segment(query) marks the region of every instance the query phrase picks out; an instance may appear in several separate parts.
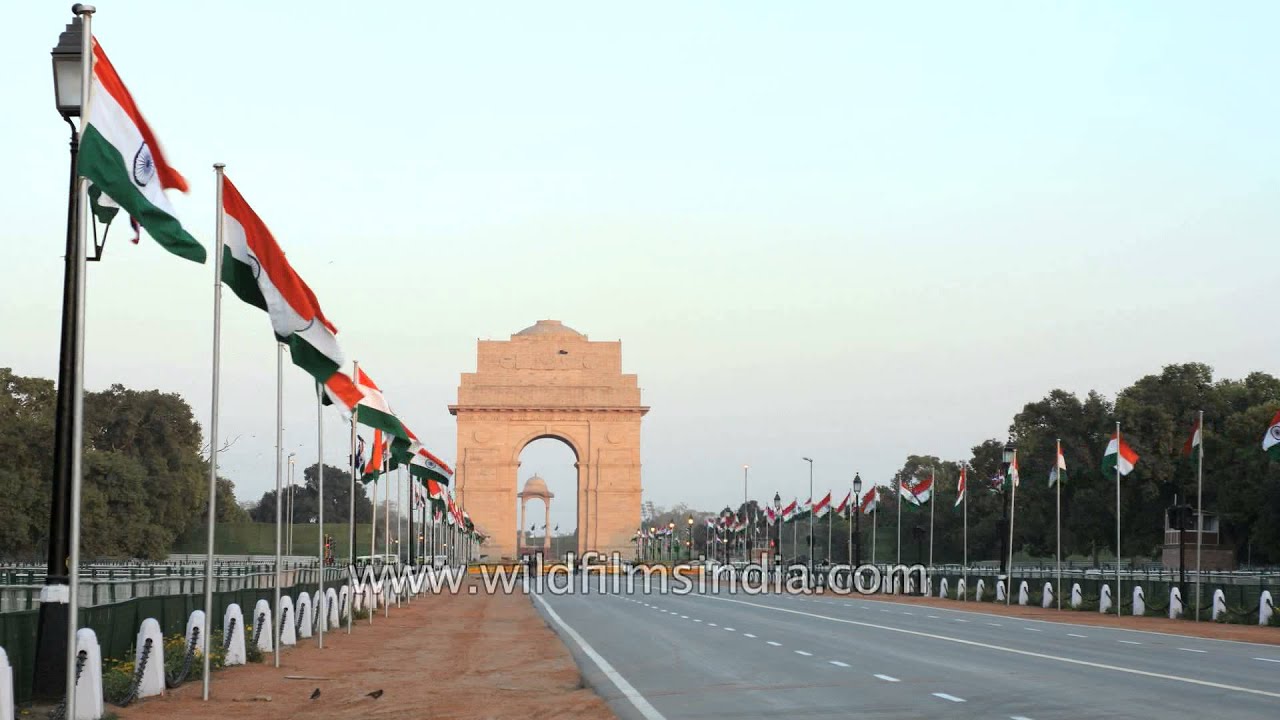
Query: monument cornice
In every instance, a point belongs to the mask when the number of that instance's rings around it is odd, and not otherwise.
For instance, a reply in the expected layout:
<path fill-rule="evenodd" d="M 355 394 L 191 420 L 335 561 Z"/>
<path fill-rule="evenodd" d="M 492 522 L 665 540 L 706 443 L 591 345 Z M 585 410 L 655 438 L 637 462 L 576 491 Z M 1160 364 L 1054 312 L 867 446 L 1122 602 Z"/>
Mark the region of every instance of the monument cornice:
<path fill-rule="evenodd" d="M 450 404 L 448 408 L 451 415 L 457 416 L 460 412 L 467 413 L 493 413 L 556 412 L 578 414 L 606 413 L 613 414 L 636 414 L 645 415 L 649 410 L 650 406 L 606 406 L 588 407 L 578 406 L 574 407 L 564 406 L 524 406 L 504 405 L 500 406 L 456 405 Z"/>

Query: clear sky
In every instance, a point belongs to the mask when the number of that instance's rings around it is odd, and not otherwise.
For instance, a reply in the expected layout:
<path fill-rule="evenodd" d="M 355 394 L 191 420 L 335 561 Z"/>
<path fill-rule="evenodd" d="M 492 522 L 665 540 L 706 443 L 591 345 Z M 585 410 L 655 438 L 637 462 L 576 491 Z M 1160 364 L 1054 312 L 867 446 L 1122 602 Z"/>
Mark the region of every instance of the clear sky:
<path fill-rule="evenodd" d="M 348 357 L 360 360 L 417 433 L 447 461 L 456 453 L 451 403 L 460 373 L 474 370 L 476 338 L 502 339 L 541 318 L 556 318 L 597 340 L 623 339 L 624 369 L 638 374 L 650 411 L 643 435 L 645 500 L 714 509 L 741 495 L 741 465 L 750 463 L 753 496 L 807 494 L 805 455 L 815 458 L 819 493 L 853 477 L 884 481 L 910 452 L 959 458 L 984 437 L 1003 437 L 1013 412 L 1052 388 L 1111 392 L 1169 362 L 1205 360 L 1230 377 L 1258 369 L 1279 372 L 1280 336 L 1275 330 L 1276 240 L 1280 235 L 1279 4 L 1267 2 L 569 3 L 101 2 L 94 29 L 192 192 L 173 200 L 188 228 L 213 245 L 213 162 L 223 162 L 337 323 Z M 47 2 L 7 6 L 0 34 L 4 232 L 0 253 L 0 364 L 51 378 L 56 370 L 65 211 L 67 129 L 54 110 L 49 56 L 71 3 Z M 207 420 L 212 270 L 170 257 L 149 240 L 133 247 L 117 229 L 103 263 L 90 265 L 86 382 L 94 390 L 114 382 L 181 393 Z M 226 295 L 221 428 L 237 440 L 222 462 L 244 498 L 273 486 L 274 349 L 266 316 Z M 288 368 L 286 446 L 312 462 L 317 425 L 306 375 Z M 531 448 L 521 474 L 541 471 L 559 497 L 573 497 L 567 454 Z M 330 414 L 325 422 L 326 460 L 345 459 L 345 428 Z M 562 502 L 552 521 L 573 525 L 572 502 Z"/>

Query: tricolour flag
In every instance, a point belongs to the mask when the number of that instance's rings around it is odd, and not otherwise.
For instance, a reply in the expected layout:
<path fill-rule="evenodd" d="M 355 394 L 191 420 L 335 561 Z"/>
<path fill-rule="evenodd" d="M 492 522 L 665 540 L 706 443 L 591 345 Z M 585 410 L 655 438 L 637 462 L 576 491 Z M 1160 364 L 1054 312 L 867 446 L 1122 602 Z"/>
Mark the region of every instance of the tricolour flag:
<path fill-rule="evenodd" d="M 773 506 L 766 505 L 766 517 L 767 525 L 772 526 L 778 521 L 778 513 Z"/>
<path fill-rule="evenodd" d="M 815 517 L 818 518 L 824 517 L 831 509 L 831 492 L 829 491 L 824 497 L 819 500 L 817 504 L 813 507 L 812 511 Z"/>
<path fill-rule="evenodd" d="M 860 511 L 864 514 L 869 514 L 876 509 L 878 500 L 878 488 L 873 486 L 864 493 L 860 503 Z"/>
<path fill-rule="evenodd" d="M 1004 488 L 1007 492 L 1008 488 L 1020 486 L 1020 479 L 1017 461 L 1017 451 L 1014 450 L 1011 461 L 1007 469 L 1004 481 Z"/>
<path fill-rule="evenodd" d="M 934 479 L 932 475 L 927 478 L 912 478 L 901 482 L 899 486 L 900 497 L 913 505 L 920 506 L 930 501 L 932 493 Z"/>
<path fill-rule="evenodd" d="M 1183 447 L 1183 455 L 1190 455 L 1202 446 L 1202 430 L 1199 415 L 1195 419 L 1191 433 Z"/>
<path fill-rule="evenodd" d="M 362 395 L 359 405 L 357 419 L 360 424 L 379 429 L 390 435 L 403 440 L 413 440 L 412 435 L 388 404 L 380 388 L 362 368 L 357 368 L 354 379 L 356 385 Z M 402 458 L 407 457 L 407 452 Z"/>
<path fill-rule="evenodd" d="M 95 38 L 93 42 L 93 64 L 89 98 L 86 106 L 77 159 L 78 173 L 93 184 L 92 190 L 100 205 L 113 205 L 123 209 L 136 221 L 164 248 L 175 255 L 201 263 L 206 260 L 206 250 L 180 224 L 164 191 L 169 188 L 186 193 L 188 188 L 185 180 L 167 161 L 155 136 L 145 121 L 133 99 Z"/>
<path fill-rule="evenodd" d="M 1279 410 L 1273 418 L 1263 439 L 1262 444 L 1262 448 L 1274 459 L 1280 460 L 1280 412 Z"/>
<path fill-rule="evenodd" d="M 793 499 L 793 501 L 782 509 L 781 518 L 784 523 L 792 521 L 795 517 L 797 511 L 798 503 L 798 499 Z"/>
<path fill-rule="evenodd" d="M 851 506 L 852 492 L 851 490 L 840 503 L 835 507 L 834 511 L 838 517 L 848 518 Z"/>
<path fill-rule="evenodd" d="M 377 480 L 383 471 L 383 465 L 388 457 L 388 448 L 381 430 L 375 429 L 373 439 L 372 448 L 367 462 L 362 470 L 360 480 L 365 483 Z"/>
<path fill-rule="evenodd" d="M 967 482 L 967 468 L 962 465 L 960 469 L 957 490 L 957 496 L 954 507 L 959 507 L 964 500 Z"/>
<path fill-rule="evenodd" d="M 227 176 L 223 175 L 223 234 L 222 281 L 244 302 L 267 311 L 277 340 L 288 345 L 293 362 L 325 387 L 327 395 L 346 413 L 359 398 L 359 391 L 339 369 L 343 362 L 343 355 L 336 339 L 337 329 L 325 316 L 314 293 L 293 269 L 269 230 L 240 194 Z"/>
<path fill-rule="evenodd" d="M 1114 476 L 1118 468 L 1120 475 L 1125 476 L 1131 472 L 1138 461 L 1139 457 L 1122 438 L 1113 433 L 1110 438 L 1104 454 L 1102 465 L 1102 471 L 1105 475 Z"/>
<path fill-rule="evenodd" d="M 1054 487 L 1057 482 L 1061 481 L 1065 482 L 1067 476 L 1066 471 L 1067 469 L 1064 455 L 1063 455 L 1059 446 L 1056 455 L 1056 461 L 1049 474 L 1049 486 Z"/>

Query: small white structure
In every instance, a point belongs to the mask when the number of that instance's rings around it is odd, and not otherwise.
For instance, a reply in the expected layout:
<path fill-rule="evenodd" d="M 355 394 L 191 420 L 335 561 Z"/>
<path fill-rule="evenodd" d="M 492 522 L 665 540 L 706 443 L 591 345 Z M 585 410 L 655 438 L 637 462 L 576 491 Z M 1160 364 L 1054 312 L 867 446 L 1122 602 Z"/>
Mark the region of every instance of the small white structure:
<path fill-rule="evenodd" d="M 1133 589 L 1132 598 L 1132 615 L 1139 616 L 1145 615 L 1145 595 L 1141 586 L 1135 585 Z"/>
<path fill-rule="evenodd" d="M 292 599 L 287 595 L 282 595 L 280 601 L 280 645 L 283 647 L 296 645 L 297 640 L 296 625 L 297 619 Z"/>
<path fill-rule="evenodd" d="M 1026 580 L 1020 582 L 1018 594 L 1018 604 L 1021 606 L 1026 606 L 1029 602 L 1029 588 Z"/>
<path fill-rule="evenodd" d="M 1002 602 L 1006 600 L 1005 579 L 1000 579 L 996 581 L 995 598 L 996 602 Z"/>
<path fill-rule="evenodd" d="M 976 588 L 975 601 L 982 602 L 985 589 L 984 579 L 979 578 L 977 582 Z"/>
<path fill-rule="evenodd" d="M 1099 612 L 1105 614 L 1112 608 L 1112 596 L 1109 584 L 1104 583 L 1101 587 L 1099 603 Z"/>
<path fill-rule="evenodd" d="M 967 600 L 967 587 L 965 579 L 962 577 L 957 580 L 956 587 L 956 599 L 961 600 Z"/>
<path fill-rule="evenodd" d="M 1079 583 L 1073 583 L 1071 591 L 1070 601 L 1070 605 L 1073 609 L 1078 608 L 1083 604 L 1083 595 Z"/>
<path fill-rule="evenodd" d="M 1264 626 L 1269 624 L 1274 613 L 1274 607 L 1270 591 L 1264 590 L 1261 594 L 1259 602 L 1259 607 L 1258 624 Z"/>
<path fill-rule="evenodd" d="M 81 628 L 77 630 L 77 654 L 84 652 L 85 660 L 75 690 L 75 712 L 76 720 L 99 720 L 104 714 L 101 650 L 94 631 L 89 628 Z M 0 712 L 0 718 L 6 717 Z"/>
<path fill-rule="evenodd" d="M 194 610 L 189 617 L 184 635 L 187 647 L 189 647 L 192 639 L 193 633 L 197 635 L 197 642 L 196 649 L 202 654 L 206 651 L 207 645 L 207 639 L 205 636 L 205 614 L 203 610 Z"/>
<path fill-rule="evenodd" d="M 349 615 L 351 610 L 350 603 L 351 600 L 350 585 L 343 585 L 338 593 L 338 605 L 341 618 L 345 618 Z"/>
<path fill-rule="evenodd" d="M 253 614 L 254 642 L 258 649 L 265 653 L 273 652 L 274 647 L 273 641 L 274 627 L 270 603 L 265 599 L 260 599 L 256 602 Z"/>
<path fill-rule="evenodd" d="M 148 618 L 143 621 L 136 637 L 135 669 L 141 664 L 144 652 L 147 652 L 147 659 L 139 685 L 137 696 L 140 698 L 163 694 L 165 689 L 163 636 L 158 621 L 153 618 Z M 150 641 L 150 650 L 146 650 L 148 641 Z"/>
<path fill-rule="evenodd" d="M 339 617 L 339 596 L 333 587 L 326 589 L 326 605 L 329 628 L 336 628 L 340 626 Z"/>
<path fill-rule="evenodd" d="M 1214 591 L 1212 603 L 1212 610 L 1211 619 L 1216 621 L 1220 616 L 1226 612 L 1226 604 L 1224 591 L 1219 588 Z"/>
<path fill-rule="evenodd" d="M 1052 584 L 1048 582 L 1045 582 L 1042 593 L 1042 608 L 1049 608 L 1053 606 L 1055 597 L 1054 589 Z"/>
<path fill-rule="evenodd" d="M 224 657 L 224 665 L 229 666 L 245 664 L 246 660 L 245 623 L 242 611 L 238 604 L 232 603 L 227 606 L 224 616 L 223 625 L 223 641 L 226 651 Z"/>
<path fill-rule="evenodd" d="M 11 720 L 15 717 L 14 698 L 14 680 L 13 669 L 9 663 L 5 650 L 0 646 L 0 720 Z"/>
<path fill-rule="evenodd" d="M 310 597 L 306 592 L 300 592 L 297 603 L 297 636 L 302 639 L 306 639 L 312 637 L 313 618 L 312 605 Z"/>
<path fill-rule="evenodd" d="M 1179 587 L 1175 585 L 1170 588 L 1168 619 L 1176 619 L 1182 616 L 1184 609 L 1181 594 Z"/>
<path fill-rule="evenodd" d="M 939 588 L 939 597 L 943 598 L 947 598 L 949 594 L 949 586 L 947 578 L 943 577 L 940 581 Z"/>

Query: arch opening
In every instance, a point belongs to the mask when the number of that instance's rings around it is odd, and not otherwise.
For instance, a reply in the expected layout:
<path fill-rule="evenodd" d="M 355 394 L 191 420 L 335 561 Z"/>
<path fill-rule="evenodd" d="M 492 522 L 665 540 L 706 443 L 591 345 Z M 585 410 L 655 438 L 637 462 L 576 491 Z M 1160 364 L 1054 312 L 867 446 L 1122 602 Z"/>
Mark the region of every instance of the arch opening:
<path fill-rule="evenodd" d="M 559 436 L 543 434 L 529 440 L 518 450 L 516 459 L 517 503 L 517 547 L 521 556 L 542 552 L 545 558 L 561 558 L 578 547 L 578 506 L 579 488 L 578 455 L 571 442 Z"/>

